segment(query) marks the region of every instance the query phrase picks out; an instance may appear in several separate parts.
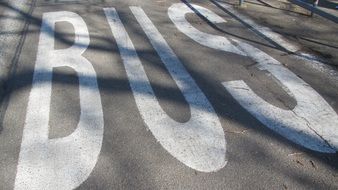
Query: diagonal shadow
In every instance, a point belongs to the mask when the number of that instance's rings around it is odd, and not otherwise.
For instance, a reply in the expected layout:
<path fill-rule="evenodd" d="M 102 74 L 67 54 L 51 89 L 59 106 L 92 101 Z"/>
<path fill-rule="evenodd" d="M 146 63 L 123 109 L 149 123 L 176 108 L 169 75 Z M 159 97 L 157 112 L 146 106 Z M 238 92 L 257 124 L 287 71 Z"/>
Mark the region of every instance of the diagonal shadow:
<path fill-rule="evenodd" d="M 199 72 L 192 67 L 188 67 L 189 73 L 190 71 L 194 78 L 204 78 L 203 84 L 204 88 L 202 90 L 215 108 L 217 113 L 223 113 L 222 116 L 226 119 L 233 120 L 241 124 L 251 130 L 252 122 L 256 123 L 254 125 L 260 126 L 259 122 L 254 118 L 233 99 L 230 94 L 225 91 L 225 95 L 217 96 L 218 97 L 212 96 L 213 89 L 205 88 L 208 86 L 213 86 L 214 81 L 206 77 L 203 73 Z M 276 139 L 285 144 L 305 152 L 319 159 L 336 170 L 338 169 L 337 155 L 331 154 L 317 153 L 303 148 L 287 140 L 283 137 L 264 127 L 255 127 L 255 130 L 262 134 Z M 33 70 L 28 70 L 21 73 L 16 73 L 12 75 L 6 80 L 7 87 L 6 96 L 10 96 L 14 92 L 26 87 L 31 87 L 32 81 Z M 106 77 L 98 76 L 97 78 L 99 85 L 100 91 L 113 92 L 118 89 L 118 93 L 131 93 L 128 80 L 114 77 Z M 158 99 L 167 100 L 174 104 L 182 104 L 186 107 L 186 102 L 172 95 L 173 94 L 182 94 L 177 88 L 165 86 L 155 82 L 152 82 L 151 86 L 155 89 L 155 93 L 158 97 Z M 237 107 L 238 115 L 243 115 L 248 119 L 243 121 L 243 118 L 236 117 L 226 117 L 224 113 L 228 112 L 232 112 L 231 108 L 226 108 L 223 106 L 219 105 L 219 98 L 225 98 L 224 102 L 230 102 Z M 118 53 L 118 50 L 107 47 L 94 44 L 92 44 L 87 48 L 90 50 L 94 50 Z M 65 85 L 78 85 L 78 83 L 66 82 L 63 80 L 57 80 L 71 76 L 59 73 L 54 82 Z M 41 26 L 41 20 L 25 13 L 21 13 L 23 17 L 27 17 L 30 24 Z M 73 41 L 66 39 L 64 33 L 56 33 L 55 38 L 61 42 L 69 45 L 73 45 Z M 109 38 L 104 38 L 98 35 L 94 35 L 93 38 L 105 40 L 112 44 L 116 47 L 116 42 Z M 138 54 L 147 54 L 152 57 L 155 54 L 153 50 L 145 51 L 138 50 Z M 202 18 L 210 25 L 218 31 L 223 31 L 205 18 Z M 163 69 L 163 67 L 159 67 L 158 64 L 153 63 L 152 66 L 158 69 Z M 84 76 L 89 80 L 97 80 L 92 76 Z M 190 60 L 182 60 L 182 63 L 188 63 Z M 138 93 L 148 94 L 148 92 L 138 91 Z M 191 105 L 199 108 L 200 109 L 205 109 L 197 105 Z M 22 49 L 18 50 L 17 58 L 18 57 Z M 139 81 L 139 85 L 146 85 L 140 81 Z M 159 90 L 167 93 L 162 93 L 158 94 Z M 85 86 L 86 88 L 90 88 L 92 86 Z M 43 83 L 48 81 L 39 81 Z M 118 86 L 118 88 L 113 87 L 111 86 Z M 196 14 L 201 15 L 197 11 Z M 0 3 L 1 6 L 5 3 Z M 39 71 L 42 72 L 49 72 L 47 71 Z M 223 33 L 227 34 L 225 30 Z M 241 36 L 237 37 L 243 39 Z M 232 34 L 228 34 L 230 35 L 237 36 Z M 202 82 L 199 80 L 195 80 L 197 81 Z M 52 32 L 50 27 L 50 32 Z M 184 0 L 185 3 L 188 3 Z M 1 135 L 1 128 L 0 133 Z"/>

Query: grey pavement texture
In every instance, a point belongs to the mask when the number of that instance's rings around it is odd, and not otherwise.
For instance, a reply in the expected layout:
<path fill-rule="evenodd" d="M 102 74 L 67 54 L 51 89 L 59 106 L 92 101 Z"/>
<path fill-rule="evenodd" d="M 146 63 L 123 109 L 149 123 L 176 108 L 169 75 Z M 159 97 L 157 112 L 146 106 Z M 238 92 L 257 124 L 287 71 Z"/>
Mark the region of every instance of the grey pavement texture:
<path fill-rule="evenodd" d="M 89 177 L 76 189 L 338 189 L 338 154 L 319 153 L 304 148 L 289 141 L 266 127 L 240 106 L 223 86 L 220 82 L 242 79 L 263 99 L 276 106 L 286 109 L 294 107 L 296 103 L 266 72 L 250 66 L 255 63 L 247 57 L 215 50 L 198 44 L 179 31 L 168 17 L 167 11 L 168 7 L 182 1 L 174 0 L 147 1 L 143 0 L 120 0 L 116 1 L 102 0 L 71 1 L 37 0 L 32 15 L 27 17 L 29 25 L 14 75 L 9 80 L 12 85 L 8 93 L 8 104 L 3 120 L 3 127 L 0 133 L 0 189 L 13 189 L 29 95 L 32 85 L 32 80 L 38 45 L 42 15 L 46 12 L 63 11 L 71 11 L 80 15 L 86 23 L 90 34 L 90 45 L 84 55 L 92 64 L 96 72 L 104 114 L 104 134 L 102 148 L 96 165 Z M 184 165 L 168 153 L 157 141 L 148 129 L 140 115 L 133 96 L 117 45 L 104 15 L 103 8 L 115 7 L 137 51 L 161 106 L 169 116 L 180 122 L 188 121 L 190 114 L 189 106 L 129 8 L 135 5 L 142 8 L 160 32 L 211 103 L 220 119 L 227 143 L 226 155 L 228 162 L 224 168 L 216 172 L 206 173 L 196 171 Z M 188 1 L 208 8 L 228 21 L 217 25 L 222 31 L 216 30 L 195 14 L 189 14 L 187 18 L 193 26 L 204 32 L 240 39 L 264 51 L 279 61 L 312 87 L 338 112 L 338 84 L 325 75 L 303 64 L 304 60 L 299 60 L 275 47 L 249 30 L 238 21 L 215 6 L 209 1 Z M 328 25 L 319 18 L 309 19 L 298 15 L 282 13 L 278 10 L 261 7 L 249 3 L 246 8 L 238 9 L 262 24 L 290 37 L 297 36 L 298 41 L 308 49 L 314 46 L 302 38 L 312 37 L 316 34 L 317 39 L 334 46 L 338 45 L 337 30 L 338 26 Z M 74 70 L 68 67 L 61 67 L 53 70 L 53 81 L 51 101 L 49 138 L 65 137 L 74 131 L 79 120 L 80 112 L 78 79 Z M 61 22 L 56 25 L 56 34 L 55 48 L 60 49 L 70 47 L 74 41 L 73 28 L 69 23 Z M 329 52 L 331 56 L 323 58 L 332 64 L 337 64 L 336 47 L 320 47 L 318 52 Z"/>
<path fill-rule="evenodd" d="M 337 58 L 338 42 L 337 33 L 338 27 L 335 23 L 320 16 L 316 15 L 312 17 L 310 16 L 310 12 L 285 0 L 272 0 L 274 1 L 262 0 L 258 1 L 254 0 L 246 0 L 245 4 L 241 7 L 238 7 L 238 11 L 248 16 L 263 26 L 269 27 L 274 31 L 281 34 L 285 37 L 301 45 L 304 51 L 306 51 L 321 58 L 325 58 L 326 63 L 333 66 L 337 71 L 338 56 Z M 238 1 L 234 0 L 218 0 L 221 2 L 226 2 L 234 5 L 238 4 Z M 333 10 L 333 12 L 338 12 L 338 10 Z"/>

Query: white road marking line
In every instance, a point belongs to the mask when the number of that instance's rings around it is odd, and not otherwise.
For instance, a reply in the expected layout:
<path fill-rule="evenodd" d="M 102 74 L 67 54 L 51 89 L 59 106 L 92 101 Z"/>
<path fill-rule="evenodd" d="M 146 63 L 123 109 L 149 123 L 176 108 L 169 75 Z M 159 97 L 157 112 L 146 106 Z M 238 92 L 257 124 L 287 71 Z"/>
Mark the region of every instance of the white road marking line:
<path fill-rule="evenodd" d="M 289 55 L 299 60 L 305 61 L 304 62 L 304 64 L 326 75 L 327 76 L 328 75 L 330 79 L 335 81 L 338 82 L 338 72 L 330 66 L 322 62 L 320 58 L 314 55 L 308 53 L 300 52 L 301 48 L 297 45 L 284 38 L 283 36 L 273 31 L 269 28 L 262 26 L 261 26 L 254 21 L 248 17 L 243 15 L 234 9 L 229 5 L 213 0 L 212 1 L 212 2 L 222 7 L 234 15 L 240 20 L 250 26 L 252 31 L 255 33 L 259 32 L 285 49 L 291 52 L 298 52 L 298 55 Z"/>
<path fill-rule="evenodd" d="M 238 40 L 214 35 L 219 41 L 214 41 L 210 35 L 196 30 L 192 26 L 185 18 L 185 14 L 194 13 L 189 7 L 182 3 L 178 3 L 171 6 L 168 10 L 169 17 L 180 31 L 202 45 L 216 49 L 235 53 L 239 50 L 241 51 L 240 55 L 245 55 L 251 58 L 256 62 L 259 69 L 269 71 L 276 80 L 287 93 L 296 99 L 297 103 L 296 107 L 292 110 L 283 110 L 268 103 L 255 94 L 243 81 L 231 81 L 222 83 L 225 87 L 239 103 L 260 121 L 268 127 L 290 140 L 305 147 L 316 151 L 332 153 L 338 150 L 338 117 L 336 113 L 324 99 L 304 81 L 298 77 L 269 55 L 254 47 Z M 213 23 L 219 23 L 221 18 L 211 11 L 206 11 L 206 8 L 196 5 L 191 5 L 196 9 Z M 225 47 L 220 47 L 223 41 L 225 45 L 229 45 L 229 41 L 232 41 L 233 48 Z"/>
<path fill-rule="evenodd" d="M 42 24 L 36 62 L 33 79 L 33 86 L 30 94 L 19 159 L 15 184 L 15 189 L 71 189 L 75 188 L 83 182 L 88 177 L 95 165 L 100 152 L 103 136 L 104 124 L 101 100 L 98 88 L 95 70 L 89 61 L 81 55 L 86 49 L 90 41 L 87 26 L 80 16 L 71 12 L 51 12 L 44 14 Z M 76 71 L 79 78 L 79 89 L 81 113 L 79 123 L 77 129 L 70 135 L 64 138 L 48 139 L 50 103 L 51 92 L 52 74 L 53 68 L 62 66 L 67 66 L 72 68 Z M 54 32 L 55 22 L 65 21 L 70 23 L 74 26 L 75 34 L 75 43 L 71 47 L 66 49 L 54 50 Z"/>
<path fill-rule="evenodd" d="M 20 41 L 22 29 L 24 28 L 25 20 L 22 20 L 22 15 L 18 11 L 25 13 L 27 13 L 30 7 L 29 2 L 31 1 L 21 0 L 12 0 L 7 2 L 8 7 L 4 7 L 5 9 L 4 13 L 0 18 L 0 27 L 1 25 L 0 34 L 0 76 L 1 76 L 0 80 L 0 84 L 4 82 L 7 78 L 10 71 L 12 65 L 11 60 L 15 55 L 16 49 Z"/>
<path fill-rule="evenodd" d="M 212 2 L 213 2 L 220 6 L 224 8 L 239 19 L 251 27 L 250 30 L 254 30 L 253 31 L 255 34 L 257 30 L 259 32 L 268 38 L 272 40 L 282 47 L 291 52 L 295 52 L 301 49 L 300 47 L 288 41 L 281 35 L 277 33 L 272 31 L 271 29 L 267 27 L 261 26 L 257 24 L 251 19 L 241 14 L 237 11 L 232 8 L 231 6 L 224 3 L 221 3 L 216 0 L 217 1 L 212 0 Z"/>
<path fill-rule="evenodd" d="M 137 106 L 143 119 L 154 136 L 169 153 L 186 165 L 196 170 L 206 172 L 216 171 L 224 167 L 227 162 L 225 158 L 226 148 L 225 136 L 219 120 L 213 108 L 205 96 L 179 60 L 141 8 L 137 7 L 130 7 L 132 11 L 156 50 L 190 106 L 191 113 L 191 117 L 189 121 L 185 123 L 179 123 L 170 118 L 161 107 L 156 97 L 136 51 L 115 9 L 113 8 L 105 8 L 104 10 L 113 34 L 116 40 L 127 73 Z"/>

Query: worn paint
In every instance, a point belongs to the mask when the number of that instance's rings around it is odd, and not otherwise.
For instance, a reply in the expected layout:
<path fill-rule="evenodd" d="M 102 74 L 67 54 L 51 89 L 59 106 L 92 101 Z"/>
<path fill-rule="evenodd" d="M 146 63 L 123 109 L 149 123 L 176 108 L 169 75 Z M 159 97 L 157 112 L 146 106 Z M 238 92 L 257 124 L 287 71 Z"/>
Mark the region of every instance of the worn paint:
<path fill-rule="evenodd" d="M 191 117 L 188 122 L 182 123 L 178 122 L 169 117 L 166 112 L 162 109 L 155 95 L 145 71 L 134 47 L 115 9 L 113 8 L 105 8 L 104 10 L 113 34 L 115 38 L 125 67 L 138 109 L 144 121 L 154 136 L 165 149 L 173 156 L 186 165 L 196 170 L 206 172 L 210 172 L 218 170 L 224 167 L 227 162 L 225 158 L 226 144 L 223 130 L 219 120 L 213 108 L 203 93 L 169 46 L 141 8 L 137 7 L 130 7 L 135 16 L 172 77 L 188 103 L 190 107 Z"/>
<path fill-rule="evenodd" d="M 36 62 L 33 79 L 33 86 L 30 93 L 19 159 L 15 184 L 15 189 L 73 189 L 86 180 L 94 167 L 101 149 L 104 125 L 102 107 L 100 95 L 98 88 L 95 70 L 91 64 L 82 54 L 86 49 L 90 41 L 87 26 L 81 17 L 75 13 L 62 11 L 45 13 L 43 17 Z M 67 137 L 52 139 L 48 138 L 52 78 L 53 68 L 64 66 L 70 67 L 76 71 L 79 79 L 79 89 L 81 113 L 79 123 L 75 131 Z M 55 22 L 66 21 L 73 25 L 75 32 L 75 42 L 70 48 L 54 50 L 54 32 Z"/>
<path fill-rule="evenodd" d="M 239 40 L 205 33 L 197 30 L 185 19 L 185 15 L 189 13 L 194 13 L 188 6 L 182 3 L 178 3 L 171 6 L 168 10 L 169 16 L 179 30 L 199 44 L 212 48 L 250 57 L 256 63 L 258 68 L 269 72 L 280 86 L 291 96 L 297 101 L 297 105 L 292 110 L 285 110 L 272 105 L 259 97 L 242 80 L 236 81 L 228 81 L 222 83 L 225 87 L 240 104 L 261 122 L 271 129 L 288 139 L 309 149 L 321 152 L 334 153 L 338 148 L 338 116 L 330 106 L 315 90 L 272 57 L 260 50 L 250 45 Z M 191 5 L 211 22 L 216 24 L 221 22 L 222 18 L 213 12 L 203 7 L 196 5 Z M 224 46 L 232 46 L 230 47 L 222 47 Z M 217 40 L 212 39 L 217 38 Z"/>

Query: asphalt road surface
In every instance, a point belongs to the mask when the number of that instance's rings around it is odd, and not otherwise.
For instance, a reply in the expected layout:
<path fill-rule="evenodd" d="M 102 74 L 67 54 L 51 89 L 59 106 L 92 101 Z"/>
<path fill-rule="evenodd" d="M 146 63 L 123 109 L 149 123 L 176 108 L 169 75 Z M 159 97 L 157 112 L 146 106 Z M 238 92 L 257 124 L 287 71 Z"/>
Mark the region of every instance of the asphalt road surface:
<path fill-rule="evenodd" d="M 17 13 L 28 20 L 14 73 L 8 80 L 7 98 L 1 103 L 5 106 L 0 137 L 0 189 L 320 189 L 338 189 L 338 83 L 336 78 L 308 66 L 311 60 L 291 54 L 293 47 L 277 35 L 270 35 L 270 40 L 257 35 L 257 31 L 269 36 L 272 32 L 246 20 L 227 4 L 223 4 L 223 10 L 210 1 L 191 1 L 161 0 L 157 1 L 127 0 L 108 1 L 37 0 L 32 2 L 32 14 Z M 12 8 L 3 2 L 1 12 Z"/>

